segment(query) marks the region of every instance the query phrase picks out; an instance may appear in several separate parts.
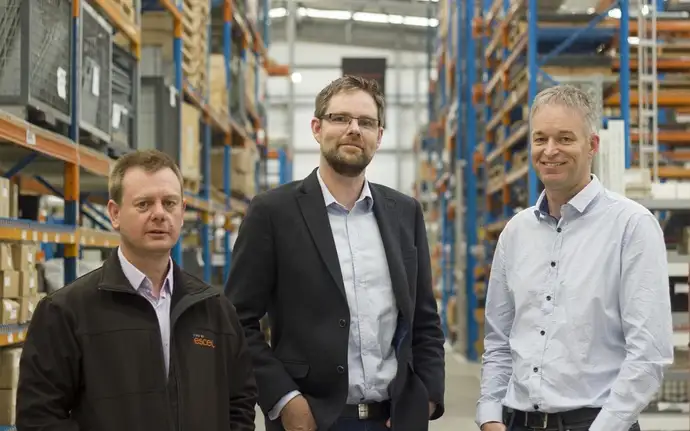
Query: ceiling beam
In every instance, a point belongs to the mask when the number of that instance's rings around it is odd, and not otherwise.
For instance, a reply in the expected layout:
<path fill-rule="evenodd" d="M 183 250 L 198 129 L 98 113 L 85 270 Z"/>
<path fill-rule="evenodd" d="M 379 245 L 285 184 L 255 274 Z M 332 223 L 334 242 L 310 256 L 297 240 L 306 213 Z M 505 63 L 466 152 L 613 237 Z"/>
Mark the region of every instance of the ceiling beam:
<path fill-rule="evenodd" d="M 428 28 L 398 25 L 378 24 L 349 21 L 311 19 L 304 19 L 297 24 L 297 41 L 342 45 L 358 46 L 385 49 L 398 49 L 407 51 L 426 52 Z M 286 41 L 285 19 L 273 19 L 271 25 L 271 41 Z"/>

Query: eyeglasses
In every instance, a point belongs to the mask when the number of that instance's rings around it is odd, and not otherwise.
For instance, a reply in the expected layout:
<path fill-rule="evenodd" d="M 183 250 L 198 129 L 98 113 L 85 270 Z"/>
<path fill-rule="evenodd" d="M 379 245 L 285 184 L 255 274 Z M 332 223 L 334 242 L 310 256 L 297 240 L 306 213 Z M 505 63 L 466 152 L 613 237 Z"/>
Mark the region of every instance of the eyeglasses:
<path fill-rule="evenodd" d="M 358 121 L 358 124 L 361 128 L 374 130 L 379 127 L 380 121 L 376 119 L 369 117 L 357 117 L 346 114 L 338 113 L 330 113 L 326 114 L 322 117 L 335 124 L 342 125 L 346 126 L 350 124 L 353 119 Z"/>

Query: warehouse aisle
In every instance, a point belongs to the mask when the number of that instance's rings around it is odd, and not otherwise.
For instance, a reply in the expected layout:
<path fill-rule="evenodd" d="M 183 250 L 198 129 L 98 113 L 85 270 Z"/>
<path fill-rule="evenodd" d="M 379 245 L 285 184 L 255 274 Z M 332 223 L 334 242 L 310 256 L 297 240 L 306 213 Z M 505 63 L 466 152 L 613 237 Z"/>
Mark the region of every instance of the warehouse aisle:
<path fill-rule="evenodd" d="M 479 367 L 475 364 L 467 364 L 455 354 L 448 352 L 446 359 L 446 411 L 444 417 L 431 423 L 430 431 L 465 431 L 478 429 L 474 423 L 475 404 L 479 393 Z M 265 431 L 262 414 L 257 409 L 257 431 Z"/>

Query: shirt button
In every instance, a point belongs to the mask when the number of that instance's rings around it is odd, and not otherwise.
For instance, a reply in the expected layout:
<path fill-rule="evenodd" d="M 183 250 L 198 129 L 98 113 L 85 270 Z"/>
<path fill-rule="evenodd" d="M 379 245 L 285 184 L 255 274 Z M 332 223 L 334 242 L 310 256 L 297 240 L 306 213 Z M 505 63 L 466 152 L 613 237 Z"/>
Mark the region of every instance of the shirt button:
<path fill-rule="evenodd" d="M 338 374 L 343 374 L 345 372 L 345 368 L 343 366 L 339 365 L 338 367 L 337 365 L 337 370 Z"/>
<path fill-rule="evenodd" d="M 347 323 L 345 319 L 340 319 L 339 321 L 339 325 L 342 329 L 343 328 L 345 327 Z"/>
<path fill-rule="evenodd" d="M 539 410 L 539 406 L 536 404 L 534 404 L 533 407 L 535 410 Z"/>
<path fill-rule="evenodd" d="M 533 370 L 535 373 L 538 372 L 538 367 L 534 367 Z"/>
<path fill-rule="evenodd" d="M 562 228 L 558 227 L 560 228 L 557 228 L 557 232 L 559 233 L 562 232 Z"/>
<path fill-rule="evenodd" d="M 550 295 L 546 297 L 547 301 L 550 301 L 551 300 L 551 296 Z"/>
<path fill-rule="evenodd" d="M 545 331 L 543 330 L 541 330 L 540 333 L 542 336 L 545 335 Z"/>
<path fill-rule="evenodd" d="M 553 261 L 550 263 L 551 267 L 555 267 L 556 266 L 556 262 L 554 261 Z"/>

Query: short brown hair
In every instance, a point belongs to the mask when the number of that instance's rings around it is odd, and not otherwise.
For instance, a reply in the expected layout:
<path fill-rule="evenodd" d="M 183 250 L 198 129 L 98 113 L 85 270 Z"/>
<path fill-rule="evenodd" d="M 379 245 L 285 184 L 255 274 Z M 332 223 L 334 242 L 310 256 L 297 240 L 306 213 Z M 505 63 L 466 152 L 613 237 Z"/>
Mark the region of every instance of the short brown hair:
<path fill-rule="evenodd" d="M 123 193 L 122 181 L 125 175 L 128 170 L 138 167 L 150 173 L 154 173 L 167 168 L 171 169 L 179 179 L 181 186 L 181 192 L 183 192 L 182 188 L 183 180 L 182 174 L 179 168 L 172 158 L 166 154 L 158 150 L 140 150 L 128 153 L 120 158 L 113 164 L 109 177 L 108 189 L 109 193 L 109 198 L 118 204 L 121 204 Z"/>
<path fill-rule="evenodd" d="M 325 115 L 329 103 L 333 96 L 345 91 L 360 90 L 364 91 L 372 96 L 377 106 L 377 111 L 378 119 L 382 127 L 384 126 L 384 121 L 385 101 L 383 93 L 377 81 L 375 80 L 352 75 L 346 75 L 333 81 L 319 92 L 315 101 L 315 109 L 314 116 L 320 119 Z"/>

